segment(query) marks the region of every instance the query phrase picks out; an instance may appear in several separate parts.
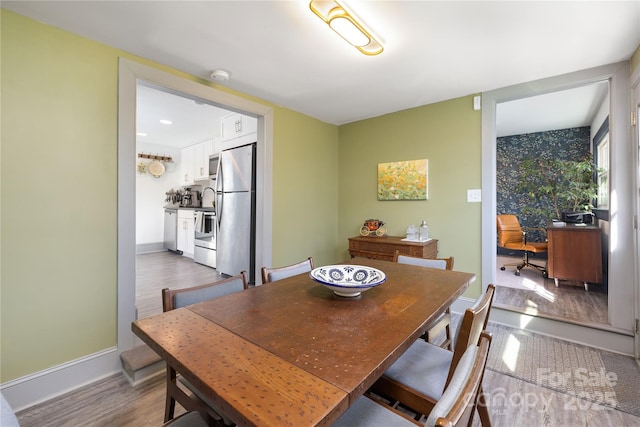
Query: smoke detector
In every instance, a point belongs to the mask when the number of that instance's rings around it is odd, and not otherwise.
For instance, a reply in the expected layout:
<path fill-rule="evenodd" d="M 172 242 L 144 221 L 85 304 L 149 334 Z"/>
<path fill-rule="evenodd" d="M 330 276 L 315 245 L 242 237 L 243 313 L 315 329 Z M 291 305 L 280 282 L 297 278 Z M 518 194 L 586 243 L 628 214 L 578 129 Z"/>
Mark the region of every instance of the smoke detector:
<path fill-rule="evenodd" d="M 226 81 L 230 78 L 230 74 L 227 70 L 218 69 L 211 72 L 210 76 L 212 80 L 222 81 Z"/>

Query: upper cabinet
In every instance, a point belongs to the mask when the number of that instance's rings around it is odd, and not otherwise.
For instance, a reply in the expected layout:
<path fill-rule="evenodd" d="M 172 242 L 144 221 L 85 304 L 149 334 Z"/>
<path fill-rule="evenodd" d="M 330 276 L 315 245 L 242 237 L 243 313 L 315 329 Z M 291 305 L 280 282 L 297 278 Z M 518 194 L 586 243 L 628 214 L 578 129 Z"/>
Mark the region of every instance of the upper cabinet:
<path fill-rule="evenodd" d="M 209 159 L 210 155 L 214 153 L 214 139 L 210 139 L 198 144 L 194 144 L 194 180 L 197 181 L 209 179 Z"/>
<path fill-rule="evenodd" d="M 193 185 L 195 176 L 194 175 L 195 146 L 195 145 L 185 147 L 181 151 L 181 156 L 180 169 L 181 173 L 180 178 L 180 185 L 184 186 L 187 185 Z"/>
<path fill-rule="evenodd" d="M 222 141 L 225 141 L 257 132 L 257 119 L 237 113 L 233 113 L 222 118 L 221 129 L 221 137 Z"/>
<path fill-rule="evenodd" d="M 215 152 L 218 141 L 218 137 L 203 141 L 203 142 L 182 148 L 181 173 L 181 177 L 180 185 L 184 186 L 189 185 L 194 185 L 195 181 L 209 180 L 209 157 Z"/>

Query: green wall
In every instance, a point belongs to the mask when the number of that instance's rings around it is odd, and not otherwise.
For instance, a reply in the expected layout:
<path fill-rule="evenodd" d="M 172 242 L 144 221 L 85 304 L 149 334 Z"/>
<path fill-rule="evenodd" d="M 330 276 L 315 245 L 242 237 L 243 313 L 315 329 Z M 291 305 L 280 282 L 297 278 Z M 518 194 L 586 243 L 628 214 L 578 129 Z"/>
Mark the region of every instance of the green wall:
<path fill-rule="evenodd" d="M 338 215 L 337 207 L 338 203 L 338 128 L 289 110 L 278 111 L 274 120 L 288 125 L 275 126 L 274 141 L 289 141 L 287 145 L 279 143 L 275 144 L 273 152 L 273 200 L 274 214 L 272 247 L 273 251 L 272 266 L 288 265 L 313 255 L 315 265 L 326 265 L 340 260 L 340 253 L 335 250 Z"/>
<path fill-rule="evenodd" d="M 117 300 L 117 127 L 118 57 L 125 57 L 165 71 L 251 99 L 255 99 L 115 49 L 0 9 L 1 39 L 1 75 L 0 246 L 2 250 L 0 262 L 0 382 L 5 382 L 116 346 Z M 258 100 L 274 109 L 273 233 L 273 265 L 312 255 L 321 264 L 336 261 L 340 257 L 335 249 L 337 222 L 337 178 L 338 128 L 308 117 Z"/>
<path fill-rule="evenodd" d="M 117 258 L 117 58 L 124 57 L 267 105 L 274 109 L 272 265 L 286 265 L 311 255 L 318 266 L 348 258 L 347 238 L 356 235 L 365 218 L 383 219 L 391 235 L 404 235 L 407 226 L 427 219 L 431 236 L 439 240 L 439 256 L 455 256 L 455 269 L 475 273 L 478 278 L 466 294 L 473 298 L 480 294 L 481 260 L 481 204 L 466 202 L 466 189 L 481 189 L 481 112 L 472 110 L 472 95 L 390 114 L 337 127 L 149 61 L 0 9 L 1 29 L 1 115 L 0 304 L 1 383 L 116 346 Z M 429 200 L 421 201 L 378 202 L 376 196 L 377 163 L 429 158 Z"/>
<path fill-rule="evenodd" d="M 639 66 L 640 68 L 640 44 L 636 49 L 630 60 L 630 68 L 632 74 Z"/>
<path fill-rule="evenodd" d="M 439 256 L 455 256 L 454 269 L 476 273 L 478 279 L 466 293 L 473 298 L 480 294 L 481 260 L 481 203 L 466 203 L 467 189 L 481 189 L 481 113 L 472 109 L 473 95 L 386 115 L 340 126 L 339 179 L 340 185 L 338 243 L 346 256 L 347 237 L 356 236 L 365 219 L 374 218 L 385 221 L 389 235 L 405 235 L 407 225 L 418 224 L 425 218 L 429 225 L 430 237 L 438 239 Z M 377 163 L 421 159 L 429 159 L 428 201 L 377 201 Z"/>

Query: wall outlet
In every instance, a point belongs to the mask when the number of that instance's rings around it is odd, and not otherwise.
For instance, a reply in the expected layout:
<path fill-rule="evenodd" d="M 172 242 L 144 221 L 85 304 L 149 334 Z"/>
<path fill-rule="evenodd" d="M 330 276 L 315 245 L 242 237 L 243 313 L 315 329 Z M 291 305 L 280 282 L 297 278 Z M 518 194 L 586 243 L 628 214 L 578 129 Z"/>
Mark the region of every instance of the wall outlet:
<path fill-rule="evenodd" d="M 479 189 L 470 189 L 468 190 L 467 191 L 467 202 L 473 202 L 471 203 L 477 202 L 481 202 L 481 190 Z"/>

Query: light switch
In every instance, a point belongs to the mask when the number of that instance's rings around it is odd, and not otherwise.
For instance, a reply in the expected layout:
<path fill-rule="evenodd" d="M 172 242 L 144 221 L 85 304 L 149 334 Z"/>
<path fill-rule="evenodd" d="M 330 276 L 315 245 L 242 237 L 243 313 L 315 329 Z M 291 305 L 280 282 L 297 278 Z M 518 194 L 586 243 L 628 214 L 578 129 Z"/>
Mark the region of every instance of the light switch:
<path fill-rule="evenodd" d="M 467 190 L 467 202 L 481 202 L 481 190 L 479 189 L 471 189 Z"/>
<path fill-rule="evenodd" d="M 473 97 L 473 109 L 477 111 L 481 109 L 481 98 L 479 95 Z"/>

